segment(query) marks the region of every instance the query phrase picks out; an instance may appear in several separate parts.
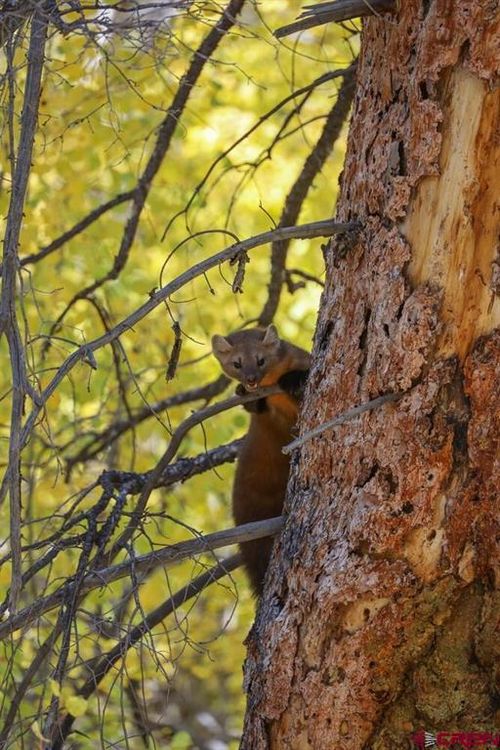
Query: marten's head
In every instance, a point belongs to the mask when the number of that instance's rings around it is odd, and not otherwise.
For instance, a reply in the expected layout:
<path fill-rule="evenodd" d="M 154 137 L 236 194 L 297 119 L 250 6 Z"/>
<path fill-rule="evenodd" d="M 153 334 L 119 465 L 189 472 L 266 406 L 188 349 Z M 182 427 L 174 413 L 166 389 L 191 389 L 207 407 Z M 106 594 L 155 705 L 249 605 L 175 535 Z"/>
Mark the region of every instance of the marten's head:
<path fill-rule="evenodd" d="M 246 390 L 256 390 L 260 385 L 269 384 L 262 382 L 267 374 L 277 367 L 282 357 L 281 342 L 275 326 L 271 325 L 264 329 L 259 328 L 239 331 L 226 336 L 216 335 L 212 337 L 212 349 L 215 356 L 219 361 L 224 372 L 230 377 L 242 383 Z"/>

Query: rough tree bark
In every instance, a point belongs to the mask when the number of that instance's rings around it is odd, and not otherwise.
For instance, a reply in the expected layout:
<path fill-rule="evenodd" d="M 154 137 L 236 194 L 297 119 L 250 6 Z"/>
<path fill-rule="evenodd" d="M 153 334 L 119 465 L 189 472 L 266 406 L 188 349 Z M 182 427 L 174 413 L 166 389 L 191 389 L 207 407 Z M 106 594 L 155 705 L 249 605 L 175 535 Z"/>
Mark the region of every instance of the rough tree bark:
<path fill-rule="evenodd" d="M 352 406 L 385 393 L 402 392 L 401 399 L 305 442 L 294 457 L 285 530 L 276 546 L 265 593 L 250 640 L 245 680 L 249 700 L 242 745 L 244 749 L 343 750 L 409 748 L 412 731 L 495 730 L 494 628 L 498 618 L 495 496 L 499 485 L 500 264 L 497 253 L 499 178 L 499 91 L 493 78 L 499 55 L 497 2 L 487 0 L 407 0 L 396 13 L 365 22 L 356 94 L 338 212 L 339 221 L 359 219 L 363 230 L 350 247 L 336 238 L 326 250 L 327 275 L 314 346 L 314 359 L 301 426 L 302 433 Z"/>

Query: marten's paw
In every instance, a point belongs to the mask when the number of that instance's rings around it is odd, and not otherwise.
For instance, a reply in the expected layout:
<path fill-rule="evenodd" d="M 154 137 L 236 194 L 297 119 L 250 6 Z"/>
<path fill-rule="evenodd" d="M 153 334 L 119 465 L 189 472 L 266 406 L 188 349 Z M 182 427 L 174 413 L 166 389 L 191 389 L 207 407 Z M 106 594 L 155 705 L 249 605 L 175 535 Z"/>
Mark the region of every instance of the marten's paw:
<path fill-rule="evenodd" d="M 278 383 L 281 389 L 294 398 L 299 402 L 302 400 L 309 371 L 310 370 L 294 370 L 286 373 L 279 378 Z"/>
<path fill-rule="evenodd" d="M 265 398 L 261 398 L 254 401 L 243 404 L 244 409 L 250 413 L 261 413 L 268 410 L 266 399 Z M 249 393 L 241 383 L 236 386 L 235 393 L 236 395 L 241 396 L 248 395 Z"/>

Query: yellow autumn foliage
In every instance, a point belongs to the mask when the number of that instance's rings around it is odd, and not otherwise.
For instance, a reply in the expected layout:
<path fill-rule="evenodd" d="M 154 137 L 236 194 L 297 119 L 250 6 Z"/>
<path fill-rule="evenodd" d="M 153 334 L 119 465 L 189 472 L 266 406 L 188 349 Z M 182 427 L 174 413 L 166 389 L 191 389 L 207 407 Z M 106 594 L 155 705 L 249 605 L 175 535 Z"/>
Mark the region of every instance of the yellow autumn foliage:
<path fill-rule="evenodd" d="M 18 311 L 30 383 L 41 392 L 75 349 L 102 335 L 148 300 L 152 291 L 233 242 L 227 230 L 243 240 L 277 225 L 288 193 L 319 136 L 338 89 L 337 79 L 316 87 L 300 106 L 295 98 L 266 118 L 279 102 L 328 71 L 350 64 L 357 38 L 340 27 L 327 27 L 278 43 L 270 31 L 293 18 L 301 5 L 293 0 L 274 0 L 263 4 L 248 3 L 236 28 L 226 35 L 194 87 L 166 155 L 150 187 L 134 240 L 120 273 L 77 301 L 78 294 L 111 271 L 131 212 L 131 201 L 122 201 L 41 260 L 23 265 L 19 275 Z M 29 570 L 52 548 L 51 536 L 82 513 L 71 533 L 82 538 L 62 549 L 26 585 L 21 606 L 50 593 L 76 572 L 88 529 L 84 514 L 98 502 L 102 491 L 94 485 L 103 470 L 146 472 L 154 468 L 169 443 L 172 430 L 203 402 L 191 402 L 154 413 L 90 460 L 76 463 L 67 474 L 68 462 L 112 424 L 149 405 L 215 380 L 221 372 L 210 353 L 210 336 L 240 327 L 258 316 L 267 297 L 269 246 L 252 250 L 241 295 L 231 292 L 234 268 L 226 264 L 196 278 L 120 336 L 119 345 L 104 347 L 77 363 L 46 402 L 22 456 L 24 566 Z M 199 12 L 181 14 L 153 44 L 139 44 L 134 34 L 104 37 L 79 30 L 77 13 L 68 12 L 64 20 L 75 29 L 66 35 L 51 26 L 44 69 L 40 108 L 19 249 L 20 259 L 40 252 L 103 203 L 134 188 L 152 152 L 165 114 L 197 48 L 220 12 L 219 3 L 206 2 Z M 140 696 L 154 720 L 170 726 L 171 748 L 195 747 L 188 717 L 168 712 L 191 701 L 196 710 L 209 712 L 225 730 L 227 747 L 235 747 L 244 705 L 241 678 L 245 635 L 253 620 L 254 604 L 241 569 L 190 600 L 133 646 L 114 666 L 88 701 L 78 694 L 92 667 L 150 611 L 215 562 L 209 553 L 138 580 L 136 594 L 130 596 L 128 579 L 95 589 L 81 601 L 68 645 L 67 667 L 62 687 L 51 676 L 60 655 L 60 640 L 33 691 L 21 704 L 19 722 L 27 721 L 38 741 L 43 741 L 43 719 L 32 720 L 33 712 L 57 697 L 61 711 L 80 717 L 78 727 L 87 737 L 98 739 L 100 731 L 111 741 L 128 733 L 134 738 L 132 709 L 122 710 L 131 686 L 141 682 Z M 127 553 L 139 556 L 179 541 L 232 526 L 230 501 L 233 465 L 227 465 L 151 495 L 146 516 Z M 309 281 L 292 293 L 285 288 L 276 321 L 282 336 L 310 348 L 321 287 Z M 313 184 L 300 214 L 300 223 L 332 217 L 345 144 L 342 137 Z M 178 456 L 195 456 L 243 434 L 248 419 L 242 409 L 224 413 L 188 432 Z M 24 673 L 57 620 L 58 609 L 49 611 L 34 630 L 17 630 L 1 680 Z M 321 279 L 324 271 L 319 240 L 292 242 L 287 267 Z M 26 37 L 22 35 L 14 53 L 17 92 L 10 124 L 17 145 L 26 78 Z M 0 432 L 5 450 L 9 436 L 11 399 L 8 352 L 2 341 L 3 369 Z M 11 181 L 9 127 L 3 127 L 0 205 L 2 216 L 8 213 Z M 164 372 L 174 343 L 173 320 L 183 329 L 182 349 L 175 379 L 167 383 Z M 138 497 L 128 495 L 113 540 L 123 530 Z M 96 533 L 101 532 L 120 500 L 116 495 L 97 518 Z M 5 597 L 11 572 L 8 558 L 0 566 L 0 584 Z M 6 58 L 2 52 L 3 106 L 7 115 Z M 0 526 L 9 529 L 9 503 L 0 506 Z M 261 119 L 263 123 L 229 153 L 228 149 Z M 10 553 L 6 533 L 2 533 L 0 555 Z M 136 736 L 129 747 L 141 747 Z"/>

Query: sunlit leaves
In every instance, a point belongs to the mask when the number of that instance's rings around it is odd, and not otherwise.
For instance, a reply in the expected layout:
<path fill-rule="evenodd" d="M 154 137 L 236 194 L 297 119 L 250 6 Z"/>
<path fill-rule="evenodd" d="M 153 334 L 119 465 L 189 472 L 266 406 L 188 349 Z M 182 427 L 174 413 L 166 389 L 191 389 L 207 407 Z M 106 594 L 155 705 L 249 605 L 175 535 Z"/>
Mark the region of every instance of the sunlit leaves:
<path fill-rule="evenodd" d="M 52 326 L 77 293 L 112 269 L 131 209 L 130 200 L 116 206 L 41 261 L 22 267 L 19 303 L 30 378 L 35 389 L 45 387 L 65 358 L 81 345 L 105 332 L 144 302 L 153 289 L 232 242 L 225 229 L 243 239 L 273 227 L 280 219 L 286 196 L 317 139 L 337 91 L 336 82 L 321 85 L 308 96 L 292 97 L 270 117 L 264 117 L 280 102 L 327 71 L 347 64 L 352 56 L 342 29 L 328 28 L 279 44 L 270 32 L 298 9 L 298 2 L 275 0 L 245 8 L 239 26 L 226 37 L 193 89 L 163 164 L 152 184 L 127 261 L 118 276 L 70 307 L 58 331 Z M 269 248 L 252 251 L 241 295 L 230 290 L 235 268 L 227 265 L 189 283 L 170 300 L 120 337 L 119 345 L 98 349 L 94 362 L 81 360 L 48 401 L 23 456 L 24 545 L 35 545 L 98 501 L 98 490 L 80 494 L 106 468 L 142 471 L 151 470 L 169 443 L 171 432 L 199 403 L 170 408 L 128 430 L 94 461 L 75 468 L 66 482 L 66 461 L 114 422 L 145 406 L 218 377 L 219 367 L 210 355 L 210 335 L 234 330 L 257 317 L 267 297 Z M 102 203 L 135 188 L 155 144 L 160 127 L 192 55 L 220 11 L 219 3 L 204 3 L 202 12 L 179 16 L 168 35 L 149 47 L 137 46 L 138 35 L 107 38 L 82 32 L 64 35 L 52 30 L 45 70 L 39 122 L 19 252 L 21 259 L 46 247 Z M 201 705 L 237 733 L 242 709 L 241 672 L 244 636 L 250 625 L 254 606 L 240 570 L 188 603 L 134 647 L 101 684 L 103 723 L 113 739 L 129 728 L 130 714 L 123 718 L 124 691 L 134 679 L 142 682 L 145 704 L 176 691 L 196 691 Z M 86 596 L 70 639 L 68 670 L 62 686 L 53 680 L 37 686 L 20 711 L 26 719 L 57 695 L 62 709 L 80 717 L 86 735 L 98 737 L 95 698 L 85 701 L 77 690 L 89 674 L 85 663 L 108 651 L 139 619 L 215 561 L 211 555 L 154 574 L 131 596 L 120 582 Z M 199 533 L 231 526 L 230 499 L 233 467 L 227 466 L 152 496 L 143 525 L 129 552 L 138 555 Z M 276 323 L 285 337 L 310 347 L 320 287 L 310 282 L 293 294 L 285 292 Z M 42 597 L 74 573 L 91 529 L 83 516 L 71 533 L 85 540 L 59 551 L 48 566 L 31 577 L 26 596 Z M 242 408 L 194 428 L 182 442 L 180 453 L 190 457 L 242 434 L 248 419 Z M 300 217 L 301 222 L 331 217 L 344 144 L 340 142 L 311 190 Z M 324 271 L 319 241 L 294 242 L 288 265 L 319 278 Z M 54 611 L 39 624 L 35 639 L 24 633 L 23 648 L 13 654 L 12 673 L 27 669 L 56 618 Z M 16 97 L 11 126 L 17 140 L 25 73 L 26 41 L 21 39 L 16 52 Z M 2 175 L 1 214 L 7 214 L 10 187 L 9 128 L 1 130 Z M 175 378 L 166 383 L 165 369 L 174 342 L 173 321 L 180 323 L 183 346 Z M 3 380 L 0 416 L 2 437 L 9 435 L 9 384 Z M 26 569 L 46 554 L 52 543 L 25 551 Z M 171 747 L 190 747 L 191 737 L 184 729 L 174 732 Z M 96 522 L 100 532 L 115 507 L 114 498 Z M 136 498 L 128 497 L 118 533 L 129 518 Z M 0 568 L 2 589 L 8 584 L 9 561 Z M 42 740 L 42 725 L 29 719 L 32 733 Z M 1 527 L 7 528 L 7 508 L 0 508 Z M 59 653 L 57 645 L 50 663 L 52 670 Z M 255 126 L 247 138 L 233 145 Z"/>

